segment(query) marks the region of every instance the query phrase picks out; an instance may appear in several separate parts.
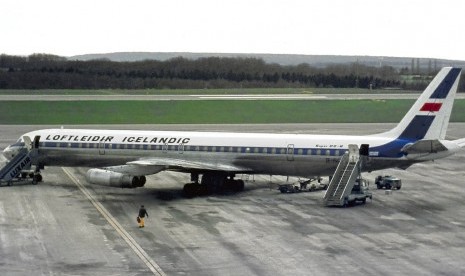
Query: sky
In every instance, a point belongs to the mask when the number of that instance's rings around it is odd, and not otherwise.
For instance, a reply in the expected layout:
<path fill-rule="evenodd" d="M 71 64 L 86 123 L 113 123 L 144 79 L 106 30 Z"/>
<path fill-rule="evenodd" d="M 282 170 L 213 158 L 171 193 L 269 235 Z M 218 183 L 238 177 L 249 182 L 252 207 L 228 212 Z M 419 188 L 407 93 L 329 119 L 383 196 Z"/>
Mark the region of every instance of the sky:
<path fill-rule="evenodd" d="M 183 52 L 206 53 L 259 53 L 282 54 L 385 56 L 437 58 L 465 60 L 465 0 L 430 1 L 426 0 L 266 0 L 168 0 L 164 1 L 154 0 L 13 0 L 0 0 L 0 53 L 12 55 L 29 55 L 35 53 L 44 53 L 65 56 L 98 53 L 123 52 Z"/>

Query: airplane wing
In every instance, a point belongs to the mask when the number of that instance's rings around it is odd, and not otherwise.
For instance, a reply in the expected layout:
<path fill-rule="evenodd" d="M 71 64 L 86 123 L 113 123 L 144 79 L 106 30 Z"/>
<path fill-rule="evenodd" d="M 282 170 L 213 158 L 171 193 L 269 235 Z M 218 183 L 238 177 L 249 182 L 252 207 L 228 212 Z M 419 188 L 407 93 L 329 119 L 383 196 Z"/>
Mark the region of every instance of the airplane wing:
<path fill-rule="evenodd" d="M 193 171 L 220 171 L 241 173 L 242 172 L 251 172 L 250 169 L 229 164 L 212 163 L 201 161 L 189 161 L 180 159 L 164 158 L 149 158 L 145 159 L 142 159 L 126 163 L 129 165 L 139 166 L 148 168 L 152 167 L 161 169 L 162 170 L 168 170 L 188 172 Z"/>
<path fill-rule="evenodd" d="M 167 170 L 189 173 L 222 172 L 222 176 L 240 173 L 251 173 L 252 170 L 230 164 L 218 163 L 199 161 L 190 161 L 172 158 L 155 157 L 151 158 L 144 158 L 129 162 L 123 165 L 89 169 L 86 174 L 86 178 L 89 183 L 100 185 L 125 188 L 131 188 L 142 187 L 146 182 L 145 176 L 155 174 L 162 171 Z M 238 182 L 231 179 L 228 183 L 237 189 L 243 187 L 243 182 Z"/>
<path fill-rule="evenodd" d="M 201 171 L 218 171 L 240 173 L 252 172 L 250 169 L 228 164 L 211 163 L 202 161 L 189 161 L 180 159 L 166 158 L 148 158 L 144 159 L 129 162 L 124 165 L 107 167 L 102 169 L 106 170 L 131 175 L 148 175 L 155 174 L 161 171 L 167 170 L 184 172 Z"/>

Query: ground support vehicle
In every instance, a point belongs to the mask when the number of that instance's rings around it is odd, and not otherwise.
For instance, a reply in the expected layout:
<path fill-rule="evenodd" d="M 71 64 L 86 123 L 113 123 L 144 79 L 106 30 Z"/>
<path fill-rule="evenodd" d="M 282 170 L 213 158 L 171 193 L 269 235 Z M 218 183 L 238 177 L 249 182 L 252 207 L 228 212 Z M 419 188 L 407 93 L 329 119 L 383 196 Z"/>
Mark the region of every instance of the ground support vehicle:
<path fill-rule="evenodd" d="M 344 202 L 343 206 L 346 207 L 350 205 L 354 205 L 358 202 L 362 203 L 362 204 L 366 203 L 366 199 L 369 198 L 372 200 L 372 194 L 369 190 L 368 185 L 369 187 L 368 183 L 365 179 L 359 180 L 361 179 L 357 179 L 352 189 L 351 193 L 344 198 Z"/>
<path fill-rule="evenodd" d="M 281 184 L 278 186 L 278 190 L 282 193 L 289 193 L 308 192 L 320 190 L 326 190 L 328 186 L 328 184 L 321 183 L 321 179 L 317 182 L 312 179 L 311 180 L 301 181 L 295 182 L 297 183 L 287 184 Z"/>
<path fill-rule="evenodd" d="M 383 176 L 380 175 L 375 178 L 375 184 L 377 185 L 377 189 L 380 189 L 385 188 L 386 190 L 395 189 L 400 190 L 402 186 L 402 180 L 394 176 L 387 175 Z"/>

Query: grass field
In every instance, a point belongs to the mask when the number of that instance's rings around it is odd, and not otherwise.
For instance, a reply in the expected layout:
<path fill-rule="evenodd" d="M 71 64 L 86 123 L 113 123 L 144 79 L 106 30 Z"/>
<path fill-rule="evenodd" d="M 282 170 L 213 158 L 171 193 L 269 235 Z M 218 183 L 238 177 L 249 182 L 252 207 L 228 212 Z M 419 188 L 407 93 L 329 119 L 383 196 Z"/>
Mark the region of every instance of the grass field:
<path fill-rule="evenodd" d="M 266 100 L 258 101 L 217 101 L 63 101 L 0 101 L 0 124 L 61 124 L 65 125 L 74 124 L 164 124 L 199 123 L 215 124 L 256 123 L 361 123 L 398 122 L 414 102 L 413 100 L 342 100 L 320 101 L 295 101 L 291 100 L 281 101 Z M 465 122 L 465 100 L 456 100 L 451 121 L 456 122 Z"/>
<path fill-rule="evenodd" d="M 67 89 L 27 90 L 18 90 L 0 89 L 0 95 L 210 95 L 261 94 L 368 94 L 401 93 L 417 93 L 421 91 L 393 90 L 373 90 L 357 88 L 257 88 L 241 89 L 236 89 L 146 89 L 134 90 L 112 89 L 91 90 L 83 89 Z"/>

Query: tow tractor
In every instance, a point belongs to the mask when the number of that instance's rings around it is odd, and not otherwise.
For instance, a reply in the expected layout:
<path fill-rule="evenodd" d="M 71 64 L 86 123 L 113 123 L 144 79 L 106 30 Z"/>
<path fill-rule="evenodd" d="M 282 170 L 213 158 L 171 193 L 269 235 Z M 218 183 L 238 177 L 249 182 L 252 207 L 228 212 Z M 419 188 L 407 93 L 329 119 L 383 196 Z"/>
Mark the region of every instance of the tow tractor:
<path fill-rule="evenodd" d="M 377 185 L 377 189 L 380 189 L 385 188 L 386 190 L 395 189 L 400 190 L 402 186 L 402 180 L 394 176 L 387 175 L 383 176 L 380 175 L 375 178 L 375 184 Z"/>

